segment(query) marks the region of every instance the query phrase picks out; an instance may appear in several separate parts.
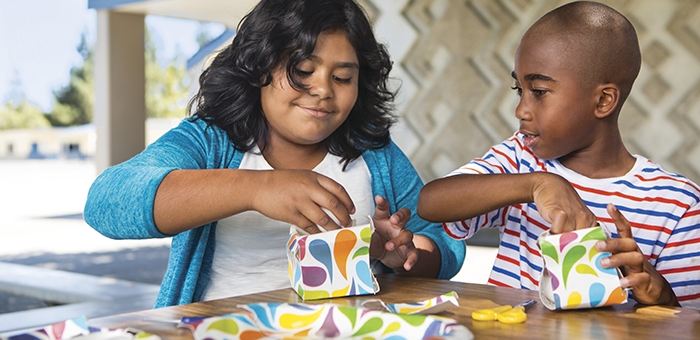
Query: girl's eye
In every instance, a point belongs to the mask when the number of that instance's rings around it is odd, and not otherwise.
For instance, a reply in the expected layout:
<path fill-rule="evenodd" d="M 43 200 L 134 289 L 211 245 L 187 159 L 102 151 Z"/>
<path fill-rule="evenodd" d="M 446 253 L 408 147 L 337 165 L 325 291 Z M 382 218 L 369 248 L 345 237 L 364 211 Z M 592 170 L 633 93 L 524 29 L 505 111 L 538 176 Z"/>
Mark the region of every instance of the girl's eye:
<path fill-rule="evenodd" d="M 307 71 L 299 69 L 296 69 L 297 74 L 302 77 L 307 77 L 313 74 L 313 71 Z"/>
<path fill-rule="evenodd" d="M 522 96 L 522 88 L 521 88 L 517 86 L 514 86 L 510 88 L 515 91 L 517 96 L 519 97 Z"/>
<path fill-rule="evenodd" d="M 337 82 L 343 84 L 347 84 L 351 82 L 352 78 L 343 78 L 335 76 L 333 76 L 333 79 Z"/>

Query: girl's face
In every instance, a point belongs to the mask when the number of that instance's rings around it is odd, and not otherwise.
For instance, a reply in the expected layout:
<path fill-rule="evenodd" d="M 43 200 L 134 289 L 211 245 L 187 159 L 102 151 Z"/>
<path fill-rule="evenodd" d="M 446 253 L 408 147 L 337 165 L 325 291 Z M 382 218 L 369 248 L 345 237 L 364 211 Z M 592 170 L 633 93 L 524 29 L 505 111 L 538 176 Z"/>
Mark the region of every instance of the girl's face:
<path fill-rule="evenodd" d="M 270 134 L 269 143 L 280 142 L 306 146 L 318 144 L 332 134 L 347 118 L 357 99 L 358 93 L 359 62 L 353 47 L 342 32 L 320 33 L 315 48 L 311 56 L 297 66 L 300 80 L 309 90 L 296 91 L 288 81 L 284 65 L 273 72 L 271 83 L 261 89 L 261 105 L 269 127 Z"/>

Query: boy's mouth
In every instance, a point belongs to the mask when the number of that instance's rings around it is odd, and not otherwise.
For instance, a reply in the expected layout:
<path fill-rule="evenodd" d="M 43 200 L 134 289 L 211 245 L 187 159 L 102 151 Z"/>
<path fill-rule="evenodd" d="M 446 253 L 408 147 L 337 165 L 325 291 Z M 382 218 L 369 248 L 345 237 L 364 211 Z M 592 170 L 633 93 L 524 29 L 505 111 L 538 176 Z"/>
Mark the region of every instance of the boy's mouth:
<path fill-rule="evenodd" d="M 530 148 L 535 144 L 538 138 L 538 136 L 533 134 L 526 133 L 521 131 L 521 133 L 523 136 L 523 142 L 525 146 L 525 147 Z"/>

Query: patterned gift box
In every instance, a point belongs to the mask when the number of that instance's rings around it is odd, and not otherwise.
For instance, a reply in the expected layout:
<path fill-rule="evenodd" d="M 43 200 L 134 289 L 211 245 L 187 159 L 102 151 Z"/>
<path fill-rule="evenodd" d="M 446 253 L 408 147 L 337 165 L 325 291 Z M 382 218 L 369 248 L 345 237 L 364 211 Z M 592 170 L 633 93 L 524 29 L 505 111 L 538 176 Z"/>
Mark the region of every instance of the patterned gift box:
<path fill-rule="evenodd" d="M 379 291 L 379 286 L 371 270 L 369 255 L 369 246 L 374 228 L 370 217 L 370 224 L 340 229 L 309 235 L 293 225 L 290 229 L 290 235 L 287 245 L 288 268 L 291 286 L 303 300 L 308 300 L 357 295 L 374 294 Z"/>
<path fill-rule="evenodd" d="M 538 242 L 544 263 L 539 285 L 540 297 L 544 305 L 551 310 L 599 307 L 620 304 L 627 302 L 627 291 L 621 287 L 620 280 L 621 274 L 618 268 L 603 268 L 600 263 L 601 259 L 611 256 L 609 252 L 599 252 L 594 245 L 599 241 L 608 238 L 607 230 L 599 226 L 553 235 L 547 231 L 540 235 Z"/>

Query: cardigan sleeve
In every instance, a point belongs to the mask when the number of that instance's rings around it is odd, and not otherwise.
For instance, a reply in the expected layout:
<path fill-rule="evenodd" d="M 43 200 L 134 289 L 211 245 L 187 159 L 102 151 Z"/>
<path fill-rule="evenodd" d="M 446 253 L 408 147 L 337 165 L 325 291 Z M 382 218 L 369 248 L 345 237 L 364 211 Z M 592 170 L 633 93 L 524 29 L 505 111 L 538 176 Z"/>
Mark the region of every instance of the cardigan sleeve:
<path fill-rule="evenodd" d="M 373 178 L 372 180 L 375 193 L 383 196 L 389 201 L 392 214 L 400 208 L 407 207 L 411 212 L 411 217 L 406 227 L 415 234 L 426 236 L 433 240 L 439 249 L 441 256 L 441 267 L 437 278 L 444 279 L 450 279 L 460 270 L 465 257 L 466 247 L 463 241 L 454 240 L 446 234 L 440 224 L 427 222 L 417 215 L 417 204 L 420 191 L 424 185 L 417 172 L 406 156 L 392 141 L 388 146 L 374 152 L 366 152 L 364 156 Z"/>
<path fill-rule="evenodd" d="M 211 157 L 210 154 L 222 154 L 221 149 L 231 144 L 223 133 L 213 127 L 209 127 L 201 120 L 187 118 L 176 127 L 169 131 L 139 154 L 120 164 L 110 167 L 100 174 L 90 188 L 84 210 L 85 221 L 97 231 L 110 238 L 119 239 L 161 238 L 169 236 L 159 232 L 155 225 L 153 217 L 153 208 L 156 191 L 164 177 L 170 172 L 177 169 L 199 169 L 219 167 L 222 157 Z"/>

